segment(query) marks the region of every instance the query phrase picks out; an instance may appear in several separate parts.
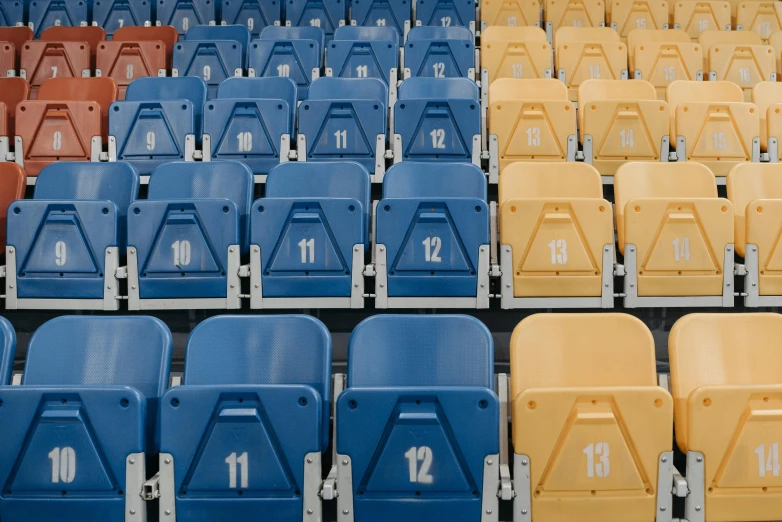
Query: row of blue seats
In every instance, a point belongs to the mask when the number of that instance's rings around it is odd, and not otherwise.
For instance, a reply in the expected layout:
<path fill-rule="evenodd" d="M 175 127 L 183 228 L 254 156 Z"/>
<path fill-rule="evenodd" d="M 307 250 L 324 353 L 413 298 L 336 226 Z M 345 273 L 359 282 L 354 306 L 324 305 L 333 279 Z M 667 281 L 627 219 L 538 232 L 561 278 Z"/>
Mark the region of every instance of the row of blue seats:
<path fill-rule="evenodd" d="M 486 176 L 476 165 L 462 164 L 401 162 L 387 172 L 373 230 L 371 226 L 370 174 L 362 165 L 351 162 L 288 162 L 273 168 L 267 179 L 265 197 L 253 202 L 254 182 L 251 170 L 240 162 L 171 162 L 157 168 L 150 178 L 147 199 L 138 201 L 139 175 L 128 163 L 53 163 L 38 176 L 33 199 L 12 202 L 7 217 L 6 308 L 58 308 L 118 310 L 120 301 L 128 298 L 129 309 L 211 308 L 240 309 L 242 297 L 249 297 L 253 308 L 362 308 L 364 304 L 364 275 L 371 234 L 377 243 L 385 307 L 387 299 L 426 298 L 465 299 L 465 307 L 475 308 L 479 293 L 488 305 L 489 223 Z M 243 295 L 241 276 L 250 277 L 251 292 Z M 120 295 L 120 278 L 128 278 L 128 297 Z M 120 266 L 127 251 L 127 266 Z"/>

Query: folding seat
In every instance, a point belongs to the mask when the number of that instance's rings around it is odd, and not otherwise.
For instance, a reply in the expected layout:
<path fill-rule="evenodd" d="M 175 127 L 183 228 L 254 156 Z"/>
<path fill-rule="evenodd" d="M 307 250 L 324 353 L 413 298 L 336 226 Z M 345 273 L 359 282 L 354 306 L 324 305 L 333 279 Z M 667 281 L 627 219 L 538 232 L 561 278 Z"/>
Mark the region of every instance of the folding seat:
<path fill-rule="evenodd" d="M 731 27 L 731 5 L 729 1 L 723 0 L 672 0 L 673 7 L 673 28 L 685 30 L 695 41 L 701 32 L 712 29 L 729 31 Z"/>
<path fill-rule="evenodd" d="M 183 384 L 170 389 L 161 401 L 160 520 L 175 519 L 180 522 L 204 522 L 218 520 L 320 520 L 321 457 L 329 441 L 329 429 L 332 345 L 328 330 L 318 319 L 304 315 L 278 315 L 274 316 L 221 316 L 208 319 L 194 329 L 187 343 Z"/>
<path fill-rule="evenodd" d="M 117 30 L 124 27 L 151 27 L 153 19 L 152 12 L 153 2 L 148 1 L 120 0 L 95 0 L 92 9 L 92 23 L 104 29 L 109 37 L 113 37 Z"/>
<path fill-rule="evenodd" d="M 668 343 L 670 356 L 672 390 L 675 403 L 676 440 L 680 449 L 686 454 L 688 495 L 685 502 L 685 513 L 688 519 L 704 521 L 778 520 L 782 514 L 782 499 L 779 452 L 779 435 L 782 431 L 779 408 L 782 403 L 782 354 L 778 341 L 782 331 L 780 316 L 775 313 L 709 314 L 689 314 L 677 321 L 671 330 Z"/>
<path fill-rule="evenodd" d="M 412 1 L 406 0 L 361 0 L 352 2 L 350 12 L 350 21 L 348 25 L 365 26 L 392 27 L 397 30 L 400 37 L 400 45 L 403 45 L 407 34 L 412 26 Z"/>
<path fill-rule="evenodd" d="M 673 464 L 672 431 L 674 403 L 668 391 L 657 385 L 654 339 L 645 324 L 633 316 L 617 313 L 564 314 L 535 314 L 521 321 L 513 332 L 510 344 L 515 497 L 514 512 L 525 514 L 519 520 L 551 521 L 570 520 L 615 522 L 667 520 L 672 509 Z"/>
<path fill-rule="evenodd" d="M 398 35 L 395 29 L 388 27 L 363 27 L 346 26 L 338 28 L 334 33 L 333 40 L 326 46 L 326 76 L 333 76 L 343 78 L 379 78 L 395 90 L 398 76 L 399 60 L 399 54 Z"/>
<path fill-rule="evenodd" d="M 409 32 L 404 49 L 404 61 L 405 77 L 466 78 L 475 79 L 475 72 L 477 61 L 472 35 L 466 28 L 456 27 L 415 27 Z"/>
<path fill-rule="evenodd" d="M 82 0 L 37 0 L 29 2 L 28 13 L 28 25 L 34 32 L 36 38 L 39 38 L 45 29 L 58 26 L 85 27 L 89 25 L 89 13 L 88 11 L 89 3 Z"/>
<path fill-rule="evenodd" d="M 126 161 L 131 163 L 144 175 L 149 175 L 158 166 L 171 161 L 181 160 L 192 161 L 196 147 L 196 142 L 200 139 L 203 109 L 206 99 L 207 86 L 202 79 L 193 77 L 173 78 L 142 77 L 133 81 L 128 87 L 125 100 L 115 103 L 111 106 L 109 122 L 109 144 L 108 153 L 109 161 Z"/>
<path fill-rule="evenodd" d="M 16 334 L 11 322 L 0 316 L 0 387 L 9 383 L 11 378 L 15 353 L 16 347 Z"/>
<path fill-rule="evenodd" d="M 22 48 L 20 66 L 20 76 L 28 81 L 31 88 L 30 99 L 36 99 L 39 87 L 47 80 L 54 78 L 72 77 L 77 78 L 89 77 L 91 73 L 91 53 L 89 44 L 85 41 L 81 42 L 56 42 L 37 40 L 31 40 L 23 44 Z"/>
<path fill-rule="evenodd" d="M 4 42 L 0 41 L 0 78 L 11 77 L 16 76 L 16 51 L 14 45 L 9 42 Z"/>
<path fill-rule="evenodd" d="M 364 320 L 353 330 L 348 347 L 347 388 L 337 399 L 336 434 L 337 460 L 337 512 L 350 512 L 356 522 L 387 522 L 405 520 L 447 520 L 456 522 L 496 521 L 498 515 L 500 399 L 492 390 L 494 385 L 493 341 L 487 328 L 476 318 L 460 315 L 377 315 Z M 507 416 L 502 425 L 507 430 Z"/>
<path fill-rule="evenodd" d="M 24 21 L 24 3 L 17 0 L 3 0 L 0 4 L 0 26 L 7 27 L 21 26 Z"/>
<path fill-rule="evenodd" d="M 760 151 L 767 153 L 770 162 L 779 163 L 782 158 L 782 150 L 780 150 L 779 143 L 782 139 L 782 85 L 775 82 L 760 82 L 752 89 L 752 102 L 758 107 L 760 124 Z"/>
<path fill-rule="evenodd" d="M 490 26 L 484 30 L 481 36 L 482 47 L 481 51 L 482 85 L 487 86 L 499 78 L 553 78 L 552 49 L 543 30 L 536 27 L 508 27 Z M 485 93 L 489 87 L 484 87 Z"/>
<path fill-rule="evenodd" d="M 289 0 L 285 7 L 285 16 L 288 23 L 295 27 L 304 27 L 309 26 L 322 28 L 325 32 L 327 38 L 330 39 L 338 28 L 345 24 L 348 3 L 341 0 Z"/>
<path fill-rule="evenodd" d="M 118 87 L 112 78 L 59 78 L 46 81 L 40 88 L 38 94 L 38 100 L 69 101 L 94 101 L 99 105 L 102 118 L 101 125 L 103 143 L 107 141 L 108 115 L 110 106 L 118 97 Z"/>
<path fill-rule="evenodd" d="M 476 2 L 473 0 L 415 0 L 415 26 L 446 27 L 465 27 L 470 29 L 473 34 L 476 30 Z"/>
<path fill-rule="evenodd" d="M 81 27 L 61 26 L 53 26 L 42 31 L 38 39 L 43 41 L 60 42 L 87 42 L 90 49 L 93 65 L 99 43 L 107 39 L 106 31 L 102 27 L 94 26 Z"/>
<path fill-rule="evenodd" d="M 170 49 L 163 41 L 123 41 L 115 39 L 108 41 L 104 41 L 99 44 L 96 60 L 96 76 L 100 77 L 104 76 L 112 78 L 117 83 L 119 99 L 124 99 L 127 88 L 132 81 L 138 78 L 148 76 L 166 76 L 170 59 Z"/>
<path fill-rule="evenodd" d="M 174 45 L 179 40 L 179 35 L 176 29 L 170 26 L 160 26 L 144 27 L 124 26 L 115 31 L 112 38 L 113 41 L 160 41 L 164 43 L 168 52 L 168 58 L 170 62 L 171 51 Z"/>
<path fill-rule="evenodd" d="M 490 85 L 488 118 L 490 182 L 497 183 L 497 177 L 507 165 L 519 161 L 574 161 L 577 145 L 577 130 L 576 111 L 572 102 L 568 101 L 567 88 L 561 81 L 553 79 L 498 79 Z"/>
<path fill-rule="evenodd" d="M 184 36 L 190 28 L 202 25 L 215 25 L 217 18 L 217 2 L 210 0 L 157 0 L 155 15 L 157 26 L 172 26 L 176 28 L 180 36 Z"/>
<path fill-rule="evenodd" d="M 624 283 L 625 291 L 624 306 L 628 308 L 664 306 L 697 306 L 732 307 L 734 302 L 733 274 L 734 270 L 734 211 L 730 201 L 718 197 L 715 177 L 706 166 L 693 162 L 675 163 L 629 162 L 619 168 L 615 176 L 615 200 L 618 246 L 624 257 Z"/>
<path fill-rule="evenodd" d="M 230 0 L 221 2 L 220 15 L 222 25 L 240 25 L 248 28 L 253 37 L 258 37 L 263 29 L 270 26 L 280 25 L 282 22 L 282 14 L 284 2 L 276 0 Z"/>
<path fill-rule="evenodd" d="M 364 308 L 363 291 L 364 254 L 369 245 L 370 188 L 371 182 L 367 168 L 353 162 L 313 163 L 294 162 L 276 166 L 267 177 L 265 197 L 256 201 L 251 211 L 251 308 Z"/>
<path fill-rule="evenodd" d="M 759 110 L 754 104 L 746 103 L 740 87 L 732 82 L 722 81 L 699 82 L 675 81 L 668 86 L 666 95 L 671 113 L 670 139 L 676 138 L 676 152 L 678 161 L 696 161 L 704 164 L 717 176 L 725 176 L 732 166 L 738 163 L 759 160 L 760 136 Z"/>
<path fill-rule="evenodd" d="M 481 27 L 484 29 L 490 26 L 504 26 L 513 27 L 534 26 L 541 27 L 541 3 L 537 0 L 482 0 L 480 4 L 481 13 Z"/>
<path fill-rule="evenodd" d="M 78 163 L 60 162 L 44 168 L 37 179 L 33 200 L 17 200 L 9 206 L 6 257 L 6 309 L 119 310 L 119 283 L 116 272 L 125 243 L 125 222 L 129 206 L 138 197 L 139 177 L 134 168 L 124 163 Z"/>
<path fill-rule="evenodd" d="M 4 27 L 0 26 L 0 42 L 8 42 L 14 46 L 16 54 L 16 62 L 13 68 L 15 71 L 19 69 L 22 49 L 24 43 L 34 38 L 33 31 L 28 27 Z M 0 0 L 0 4 L 2 4 L 2 0 Z"/>
<path fill-rule="evenodd" d="M 477 166 L 461 163 L 422 163 L 404 160 L 390 168 L 383 181 L 383 198 L 377 207 L 375 257 L 376 261 L 375 304 L 376 308 L 489 308 L 489 211 L 487 203 L 486 175 Z"/>
<path fill-rule="evenodd" d="M 596 28 L 605 26 L 606 12 L 605 2 L 601 0 L 544 0 L 544 12 L 545 28 L 549 41 L 555 40 L 554 45 L 559 46 L 559 41 L 556 34 L 560 28 Z"/>
<path fill-rule="evenodd" d="M 664 0 L 613 0 L 606 4 L 612 3 L 610 17 L 610 27 L 618 32 L 625 39 L 633 30 L 663 30 L 668 28 L 669 15 L 668 2 Z"/>
<path fill-rule="evenodd" d="M 254 40 L 250 46 L 248 58 L 248 71 L 250 77 L 284 77 L 291 78 L 297 85 L 298 101 L 307 99 L 310 86 L 313 81 L 320 76 L 320 70 L 323 64 L 325 34 L 322 29 L 314 27 L 294 28 L 278 28 L 268 27 L 263 32 L 260 40 Z"/>
<path fill-rule="evenodd" d="M 651 83 L 641 80 L 587 80 L 580 85 L 578 95 L 580 140 L 586 162 L 593 165 L 603 176 L 612 176 L 625 161 L 668 161 L 670 145 L 669 135 L 670 113 L 668 105 L 665 101 L 658 100 L 656 90 Z"/>
<path fill-rule="evenodd" d="M 26 177 L 23 170 L 17 164 L 9 162 L 0 162 L 0 247 L 2 253 L 5 253 L 6 239 L 6 229 L 7 211 L 10 204 L 16 200 L 24 197 L 26 186 Z M 3 383 L 1 372 L 0 373 L 0 384 Z"/>
<path fill-rule="evenodd" d="M 776 81 L 776 60 L 772 45 L 761 45 L 760 38 L 756 33 L 748 31 L 733 31 L 727 32 L 712 30 L 702 32 L 699 37 L 699 42 L 703 47 L 705 56 L 708 60 L 709 81 L 730 81 L 740 86 L 744 91 L 745 101 L 751 101 L 751 88 L 761 81 Z"/>
<path fill-rule="evenodd" d="M 779 31 L 774 31 L 769 38 L 768 43 L 770 45 L 773 47 L 777 63 L 776 71 L 782 72 L 782 30 Z"/>
<path fill-rule="evenodd" d="M 658 99 L 664 100 L 666 87 L 672 82 L 678 80 L 698 81 L 703 80 L 703 49 L 700 44 L 692 42 L 688 34 L 681 30 L 670 29 L 668 30 L 634 30 L 630 32 L 627 38 L 629 69 L 634 79 L 642 79 L 651 83 L 656 88 Z"/>
<path fill-rule="evenodd" d="M 203 161 L 236 160 L 246 163 L 256 175 L 265 175 L 275 166 L 289 158 L 294 127 L 292 112 L 296 106 L 296 87 L 292 80 L 285 78 L 232 78 L 221 84 L 216 98 L 208 101 L 204 107 Z M 250 84 L 243 88 L 244 83 Z"/>
<path fill-rule="evenodd" d="M 135 201 L 128 214 L 128 250 L 129 310 L 178 309 L 238 309 L 241 305 L 240 298 L 241 290 L 239 278 L 240 255 L 248 251 L 248 215 L 252 201 L 254 185 L 251 169 L 242 163 L 230 161 L 199 163 L 173 161 L 158 167 L 150 177 L 147 200 Z"/>
<path fill-rule="evenodd" d="M 3 426 L 3 443 L 0 449 L 0 480 L 5 486 L 0 497 L 0 514 L 5 522 L 75 520 L 90 522 L 113 520 L 141 522 L 147 519 L 141 492 L 146 479 L 145 456 L 157 454 L 157 404 L 168 385 L 173 336 L 163 322 L 153 317 L 91 316 L 63 316 L 44 323 L 30 339 L 21 386 L 0 386 L 0 420 Z"/>
<path fill-rule="evenodd" d="M 0 78 L 0 162 L 5 161 L 9 159 L 9 155 L 15 143 L 15 121 L 16 109 L 19 103 L 28 99 L 30 89 L 27 81 L 21 78 Z"/>
<path fill-rule="evenodd" d="M 767 43 L 772 33 L 782 29 L 782 6 L 772 1 L 760 0 L 742 1 L 737 7 L 736 20 L 736 30 L 753 31 L 756 33 Z"/>
<path fill-rule="evenodd" d="M 590 79 L 602 79 L 619 80 L 628 78 L 628 56 L 626 44 L 621 42 L 619 34 L 612 29 L 603 27 L 589 28 L 565 27 L 557 31 L 555 41 L 555 66 L 558 73 L 558 77 L 568 88 L 569 98 L 572 102 L 577 100 L 578 87 L 583 82 Z"/>
<path fill-rule="evenodd" d="M 388 87 L 381 81 L 373 78 L 354 79 L 323 77 L 313 82 L 306 100 L 298 106 L 298 121 L 297 148 L 299 161 L 320 161 L 343 160 L 355 161 L 366 167 L 373 177 L 373 182 L 381 182 L 385 168 L 385 157 L 386 143 Z"/>

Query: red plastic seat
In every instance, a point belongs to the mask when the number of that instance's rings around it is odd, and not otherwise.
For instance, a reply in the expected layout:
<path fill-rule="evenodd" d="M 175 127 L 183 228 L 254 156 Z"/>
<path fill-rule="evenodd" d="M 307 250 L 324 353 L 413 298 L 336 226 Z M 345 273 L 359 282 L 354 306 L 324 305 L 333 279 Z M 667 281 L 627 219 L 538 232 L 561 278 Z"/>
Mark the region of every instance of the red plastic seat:
<path fill-rule="evenodd" d="M 19 65 L 22 48 L 24 43 L 34 38 L 34 32 L 28 27 L 23 27 L 0 27 L 0 41 L 5 41 L 13 44 L 16 51 L 16 64 L 15 69 L 19 69 Z"/>
<path fill-rule="evenodd" d="M 85 41 L 74 42 L 29 41 L 23 45 L 20 67 L 20 76 L 28 80 L 31 88 L 31 99 L 36 99 L 39 87 L 47 80 L 53 78 L 74 77 L 79 78 L 90 75 L 91 67 L 90 45 Z"/>
<path fill-rule="evenodd" d="M 127 87 L 134 79 L 145 76 L 166 76 L 168 56 L 170 50 L 163 41 L 119 41 L 115 40 L 101 42 L 98 47 L 98 52 L 96 60 L 96 76 L 114 78 L 119 90 L 119 99 L 124 99 Z"/>
<path fill-rule="evenodd" d="M 10 147 L 13 143 L 15 134 L 15 114 L 16 108 L 19 103 L 28 99 L 30 90 L 28 83 L 22 78 L 0 78 L 0 138 L 7 137 Z"/>
<path fill-rule="evenodd" d="M 94 101 L 100 106 L 102 117 L 102 125 L 104 141 L 106 141 L 108 126 L 108 112 L 112 103 L 118 99 L 118 88 L 116 82 L 110 78 L 62 78 L 57 81 L 49 80 L 42 85 L 39 92 L 38 99 L 52 101 Z"/>
<path fill-rule="evenodd" d="M 179 39 L 179 35 L 177 29 L 171 26 L 155 26 L 151 27 L 129 26 L 125 26 L 116 30 L 113 36 L 113 41 L 132 41 L 136 42 L 145 41 L 162 41 L 166 47 L 166 69 L 171 69 L 171 59 L 173 47 Z"/>
<path fill-rule="evenodd" d="M 87 42 L 90 47 L 93 67 L 99 44 L 106 39 L 106 33 L 103 28 L 96 26 L 88 26 L 84 27 L 78 26 L 53 26 L 44 30 L 38 39 L 42 41 L 63 42 Z"/>
<path fill-rule="evenodd" d="M 10 42 L 0 42 L 0 77 L 15 76 L 16 66 L 16 52 L 14 44 Z"/>

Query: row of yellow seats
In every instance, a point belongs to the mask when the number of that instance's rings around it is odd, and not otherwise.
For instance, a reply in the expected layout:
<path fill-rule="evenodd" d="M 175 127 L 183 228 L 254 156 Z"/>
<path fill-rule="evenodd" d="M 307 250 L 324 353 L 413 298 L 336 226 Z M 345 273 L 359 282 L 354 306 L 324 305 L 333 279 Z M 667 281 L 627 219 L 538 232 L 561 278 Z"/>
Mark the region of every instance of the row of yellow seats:
<path fill-rule="evenodd" d="M 510 351 L 515 500 L 514 521 L 644 522 L 671 520 L 671 490 L 685 497 L 685 518 L 691 522 L 777 521 L 782 519 L 782 480 L 779 451 L 782 439 L 782 315 L 759 312 L 755 314 L 689 314 L 675 323 L 668 339 L 671 391 L 657 385 L 655 343 L 649 329 L 639 319 L 623 314 L 536 314 L 522 321 L 513 332 Z M 676 443 L 687 456 L 685 488 L 674 478 L 672 445 L 674 424 Z"/>
<path fill-rule="evenodd" d="M 782 4 L 773 0 L 670 0 L 544 0 L 482 0 L 481 5 L 482 27 L 497 26 L 519 27 L 524 26 L 541 26 L 541 7 L 543 12 L 544 27 L 550 39 L 561 27 L 611 27 L 624 39 L 634 29 L 682 29 L 693 39 L 706 30 L 741 30 L 754 32 L 767 41 L 773 32 L 782 29 Z"/>

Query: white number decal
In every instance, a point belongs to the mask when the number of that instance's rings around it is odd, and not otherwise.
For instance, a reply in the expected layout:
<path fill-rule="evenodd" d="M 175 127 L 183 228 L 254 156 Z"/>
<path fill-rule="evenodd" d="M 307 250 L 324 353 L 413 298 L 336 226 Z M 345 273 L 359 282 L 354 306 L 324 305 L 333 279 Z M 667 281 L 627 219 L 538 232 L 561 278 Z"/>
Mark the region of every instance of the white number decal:
<path fill-rule="evenodd" d="M 451 21 L 452 21 L 451 17 L 446 16 L 441 18 L 441 24 L 443 27 L 447 27 L 451 25 Z"/>
<path fill-rule="evenodd" d="M 148 151 L 153 151 L 155 148 L 156 140 L 156 136 L 154 132 L 153 131 L 149 131 L 146 136 L 146 147 Z"/>
<path fill-rule="evenodd" d="M 204 81 L 210 81 L 211 77 L 211 68 L 209 65 L 205 65 L 203 69 L 203 77 Z"/>
<path fill-rule="evenodd" d="M 686 236 L 681 238 L 675 238 L 672 242 L 674 249 L 675 262 L 678 262 L 682 260 L 686 261 L 690 260 L 690 238 Z"/>
<path fill-rule="evenodd" d="M 634 148 L 633 129 L 628 129 L 626 130 L 624 129 L 620 131 L 621 144 L 621 148 Z"/>
<path fill-rule="evenodd" d="M 188 17 L 184 17 L 182 20 L 182 28 L 185 32 L 186 31 L 189 29 L 189 21 Z"/>
<path fill-rule="evenodd" d="M 435 63 L 432 65 L 434 72 L 434 77 L 437 78 L 444 78 L 445 76 L 445 64 L 441 62 L 437 62 L 439 63 Z"/>
<path fill-rule="evenodd" d="M 727 146 L 727 138 L 725 132 L 718 132 L 712 134 L 714 149 L 717 151 L 722 150 L 726 150 Z"/>
<path fill-rule="evenodd" d="M 705 31 L 709 29 L 709 23 L 708 19 L 702 19 L 698 21 L 699 27 L 699 31 L 701 32 Z"/>
<path fill-rule="evenodd" d="M 582 27 L 583 25 L 583 20 L 579 19 L 575 19 L 577 20 L 573 20 L 573 27 Z"/>
<path fill-rule="evenodd" d="M 386 19 L 379 19 L 376 21 L 376 25 L 379 26 L 386 26 Z"/>
<path fill-rule="evenodd" d="M 563 265 L 567 263 L 567 245 L 566 240 L 562 239 L 552 240 L 548 245 L 551 250 L 551 264 L 559 264 Z"/>
<path fill-rule="evenodd" d="M 760 34 L 765 37 L 768 37 L 771 31 L 770 30 L 770 22 L 761 22 L 760 27 Z"/>
<path fill-rule="evenodd" d="M 765 479 L 767 472 L 771 472 L 772 476 L 776 477 L 780 476 L 779 445 L 779 443 L 771 443 L 768 454 L 766 457 L 765 444 L 762 444 L 755 449 L 754 452 L 758 457 L 758 465 L 759 477 Z"/>
<path fill-rule="evenodd" d="M 247 451 L 238 456 L 235 452 L 226 457 L 225 461 L 228 465 L 229 471 L 229 488 L 233 489 L 237 488 L 237 467 L 240 467 L 240 488 L 249 488 L 249 476 L 248 455 Z"/>
<path fill-rule="evenodd" d="M 336 149 L 347 149 L 347 130 L 338 131 L 334 133 L 336 140 Z"/>
<path fill-rule="evenodd" d="M 321 21 L 319 18 L 315 18 L 310 20 L 310 26 L 317 27 L 321 27 Z"/>
<path fill-rule="evenodd" d="M 126 68 L 126 79 L 130 80 L 133 79 L 134 69 L 134 68 L 133 64 L 128 64 Z"/>
<path fill-rule="evenodd" d="M 430 133 L 432 140 L 432 147 L 436 149 L 445 149 L 445 139 L 446 135 L 444 129 L 433 129 Z"/>
<path fill-rule="evenodd" d="M 306 238 L 301 240 L 298 244 L 301 250 L 301 261 L 303 264 L 308 263 L 314 263 L 315 253 L 315 240 L 316 239 L 312 238 L 308 240 Z M 310 261 L 307 261 L 308 256 Z M 309 253 L 309 256 L 306 255 Z"/>
<path fill-rule="evenodd" d="M 751 75 L 750 70 L 747 66 L 747 68 L 741 68 L 737 71 L 739 72 L 740 82 L 745 83 L 750 83 L 751 81 Z"/>
<path fill-rule="evenodd" d="M 254 19 L 252 18 L 248 18 L 247 23 L 247 25 L 248 29 L 252 31 L 254 28 Z"/>
<path fill-rule="evenodd" d="M 52 75 L 51 78 L 56 78 L 57 74 L 58 67 L 56 66 L 51 66 Z"/>
<path fill-rule="evenodd" d="M 408 461 L 410 483 L 433 484 L 433 477 L 429 472 L 432 464 L 433 456 L 431 448 L 424 446 L 420 447 L 412 447 L 404 454 Z M 417 464 L 421 462 L 420 468 Z"/>
<path fill-rule="evenodd" d="M 645 29 L 646 27 L 646 19 L 644 18 L 640 18 L 636 19 L 636 24 L 638 29 Z"/>
<path fill-rule="evenodd" d="M 239 152 L 250 152 L 252 148 L 252 134 L 249 130 L 245 132 L 240 132 L 237 136 L 238 144 L 238 148 Z"/>
<path fill-rule="evenodd" d="M 122 28 L 124 25 L 124 19 L 118 19 L 118 23 L 120 28 Z"/>
<path fill-rule="evenodd" d="M 606 442 L 600 442 L 596 444 L 589 444 L 583 451 L 587 458 L 587 474 L 588 478 L 592 478 L 596 476 L 599 478 L 607 478 L 610 472 L 609 449 L 609 444 Z M 598 457 L 599 462 L 595 462 L 595 457 Z"/>
<path fill-rule="evenodd" d="M 57 151 L 61 150 L 62 146 L 62 133 L 59 131 L 55 131 L 53 134 L 53 151 Z"/>
<path fill-rule="evenodd" d="M 172 245 L 174 265 L 178 267 L 190 265 L 191 259 L 191 243 L 187 240 L 182 240 L 180 241 L 175 241 Z"/>
<path fill-rule="evenodd" d="M 665 80 L 669 82 L 677 80 L 676 79 L 675 66 L 665 66 L 663 69 Z"/>
<path fill-rule="evenodd" d="M 57 241 L 55 245 L 55 262 L 57 266 L 64 266 L 66 262 L 67 258 L 67 248 L 65 242 L 61 241 Z"/>
<path fill-rule="evenodd" d="M 290 65 L 288 64 L 281 64 L 277 66 L 277 68 L 278 76 L 283 77 L 289 77 L 290 75 Z"/>
<path fill-rule="evenodd" d="M 52 483 L 70 483 L 74 481 L 76 470 L 76 454 L 72 447 L 64 447 L 62 448 L 56 447 L 47 455 L 52 463 L 52 474 L 51 472 Z"/>
<path fill-rule="evenodd" d="M 366 65 L 360 65 L 356 67 L 357 78 L 364 78 L 368 77 L 368 66 Z"/>
<path fill-rule="evenodd" d="M 516 27 L 517 25 L 517 17 L 513 16 L 509 16 L 507 19 L 507 26 L 512 27 Z"/>
<path fill-rule="evenodd" d="M 590 78 L 593 79 L 599 79 L 600 77 L 600 65 L 598 64 L 594 64 L 589 66 Z"/>
<path fill-rule="evenodd" d="M 422 243 L 424 245 L 425 257 L 425 261 L 428 262 L 440 263 L 442 260 L 439 254 L 442 244 L 441 238 L 436 236 L 431 237 L 427 237 Z"/>
<path fill-rule="evenodd" d="M 539 147 L 541 144 L 540 127 L 531 127 L 526 130 L 528 141 L 528 146 Z"/>
<path fill-rule="evenodd" d="M 512 77 L 515 78 L 523 78 L 523 64 L 519 63 L 515 63 L 517 64 L 512 64 L 511 69 L 512 67 Z"/>

